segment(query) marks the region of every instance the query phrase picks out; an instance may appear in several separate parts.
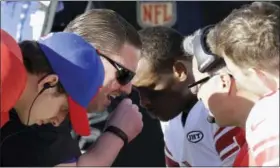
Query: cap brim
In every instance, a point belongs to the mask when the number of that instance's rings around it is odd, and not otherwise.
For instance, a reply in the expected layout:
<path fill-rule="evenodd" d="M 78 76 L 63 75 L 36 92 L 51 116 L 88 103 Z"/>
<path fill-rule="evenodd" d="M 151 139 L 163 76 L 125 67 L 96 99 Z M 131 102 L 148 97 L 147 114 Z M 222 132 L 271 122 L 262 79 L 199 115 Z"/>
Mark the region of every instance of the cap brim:
<path fill-rule="evenodd" d="M 87 115 L 87 109 L 84 107 L 83 107 L 77 103 L 70 97 L 68 97 L 68 101 L 69 111 L 70 118 L 73 130 L 78 134 L 82 136 L 89 136 L 90 134 L 90 128 L 89 121 Z"/>
<path fill-rule="evenodd" d="M 9 119 L 9 112 L 13 106 L 14 106 L 20 97 L 24 90 L 26 84 L 27 78 L 27 74 L 24 66 L 22 62 L 18 57 L 14 55 L 14 52 L 11 52 L 10 48 L 3 43 L 1 41 L 1 122 L 1 126 L 5 124 Z"/>

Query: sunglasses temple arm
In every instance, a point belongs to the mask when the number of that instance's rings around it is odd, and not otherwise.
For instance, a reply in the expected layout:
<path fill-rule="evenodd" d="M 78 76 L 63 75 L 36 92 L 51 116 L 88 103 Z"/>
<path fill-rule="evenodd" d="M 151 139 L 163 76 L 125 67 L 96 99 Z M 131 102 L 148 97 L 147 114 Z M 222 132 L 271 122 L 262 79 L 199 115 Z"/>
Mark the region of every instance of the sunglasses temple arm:
<path fill-rule="evenodd" d="M 188 88 L 191 88 L 195 86 L 208 80 L 212 77 L 209 76 L 207 77 L 202 79 L 189 85 L 188 84 Z"/>

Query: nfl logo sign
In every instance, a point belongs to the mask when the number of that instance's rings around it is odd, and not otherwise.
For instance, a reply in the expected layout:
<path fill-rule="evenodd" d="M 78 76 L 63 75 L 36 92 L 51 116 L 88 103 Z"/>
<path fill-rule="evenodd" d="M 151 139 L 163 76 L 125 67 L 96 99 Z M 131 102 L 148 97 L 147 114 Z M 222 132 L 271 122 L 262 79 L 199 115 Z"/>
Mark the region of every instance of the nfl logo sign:
<path fill-rule="evenodd" d="M 176 6 L 176 2 L 171 1 L 161 2 L 137 1 L 137 19 L 138 23 L 142 28 L 156 26 L 164 26 L 171 27 L 176 23 L 177 15 Z"/>

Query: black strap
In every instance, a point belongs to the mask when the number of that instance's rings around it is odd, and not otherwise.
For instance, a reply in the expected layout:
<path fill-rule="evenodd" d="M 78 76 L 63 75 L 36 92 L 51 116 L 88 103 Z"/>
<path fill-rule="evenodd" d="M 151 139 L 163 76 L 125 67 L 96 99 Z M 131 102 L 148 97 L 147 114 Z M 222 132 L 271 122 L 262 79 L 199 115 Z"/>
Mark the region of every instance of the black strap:
<path fill-rule="evenodd" d="M 108 132 L 107 131 L 112 133 L 122 139 L 124 143 L 124 145 L 127 145 L 128 143 L 128 137 L 122 130 L 117 127 L 113 126 L 108 126 L 105 130 L 104 132 Z"/>

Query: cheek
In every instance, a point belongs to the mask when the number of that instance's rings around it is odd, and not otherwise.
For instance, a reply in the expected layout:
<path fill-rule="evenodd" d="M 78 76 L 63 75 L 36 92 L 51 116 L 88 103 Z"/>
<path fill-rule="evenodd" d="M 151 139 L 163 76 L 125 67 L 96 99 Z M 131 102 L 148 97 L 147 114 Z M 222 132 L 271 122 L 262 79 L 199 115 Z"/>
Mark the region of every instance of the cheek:
<path fill-rule="evenodd" d="M 208 101 L 209 109 L 214 116 L 218 118 L 225 113 L 222 113 L 225 111 L 223 110 L 225 106 L 224 99 L 223 100 L 222 96 L 216 95 L 217 96 L 212 96 Z"/>
<path fill-rule="evenodd" d="M 103 84 L 104 87 L 108 87 L 108 85 L 114 81 L 116 77 L 116 69 L 110 64 L 106 62 L 104 64 L 105 76 Z"/>
<path fill-rule="evenodd" d="M 236 81 L 240 83 L 243 83 L 244 86 L 244 83 L 247 83 L 245 82 L 248 77 L 246 77 L 242 72 L 242 71 L 237 68 L 232 68 L 230 67 L 228 68 Z"/>
<path fill-rule="evenodd" d="M 254 89 L 257 88 L 258 84 L 256 81 L 253 81 L 249 78 L 241 74 L 236 75 L 237 77 L 235 78 L 236 82 L 239 87 L 240 88 L 246 90 L 255 92 L 254 91 Z"/>
<path fill-rule="evenodd" d="M 58 122 L 59 122 L 59 125 L 63 122 L 69 112 L 70 111 L 62 110 L 64 111 L 59 111 L 59 113 L 55 116 L 53 117 L 56 117 Z"/>
<path fill-rule="evenodd" d="M 98 110 L 98 105 L 103 102 L 104 102 L 104 101 L 106 97 L 104 92 L 105 90 L 103 87 L 94 98 L 94 100 L 93 98 L 87 110 L 89 111 L 87 112 L 95 112 L 96 110 L 97 108 Z"/>
<path fill-rule="evenodd" d="M 107 95 L 114 92 L 119 91 L 121 89 L 122 85 L 119 84 L 117 80 L 113 80 L 108 86 L 107 88 L 106 86 L 106 93 Z"/>
<path fill-rule="evenodd" d="M 61 110 L 63 106 L 67 104 L 68 102 L 66 96 L 61 96 L 53 98 L 53 100 L 51 104 L 53 104 L 49 107 L 51 108 L 51 112 L 49 114 L 51 119 L 52 116 L 53 117 L 57 116 L 59 115 L 60 117 L 67 114 L 66 112 L 65 114 L 65 110 L 63 111 Z"/>
<path fill-rule="evenodd" d="M 209 108 L 209 100 L 212 95 L 213 94 L 212 89 L 211 89 L 206 85 L 202 85 L 199 90 L 198 94 L 198 98 L 201 99 L 206 107 Z"/>

